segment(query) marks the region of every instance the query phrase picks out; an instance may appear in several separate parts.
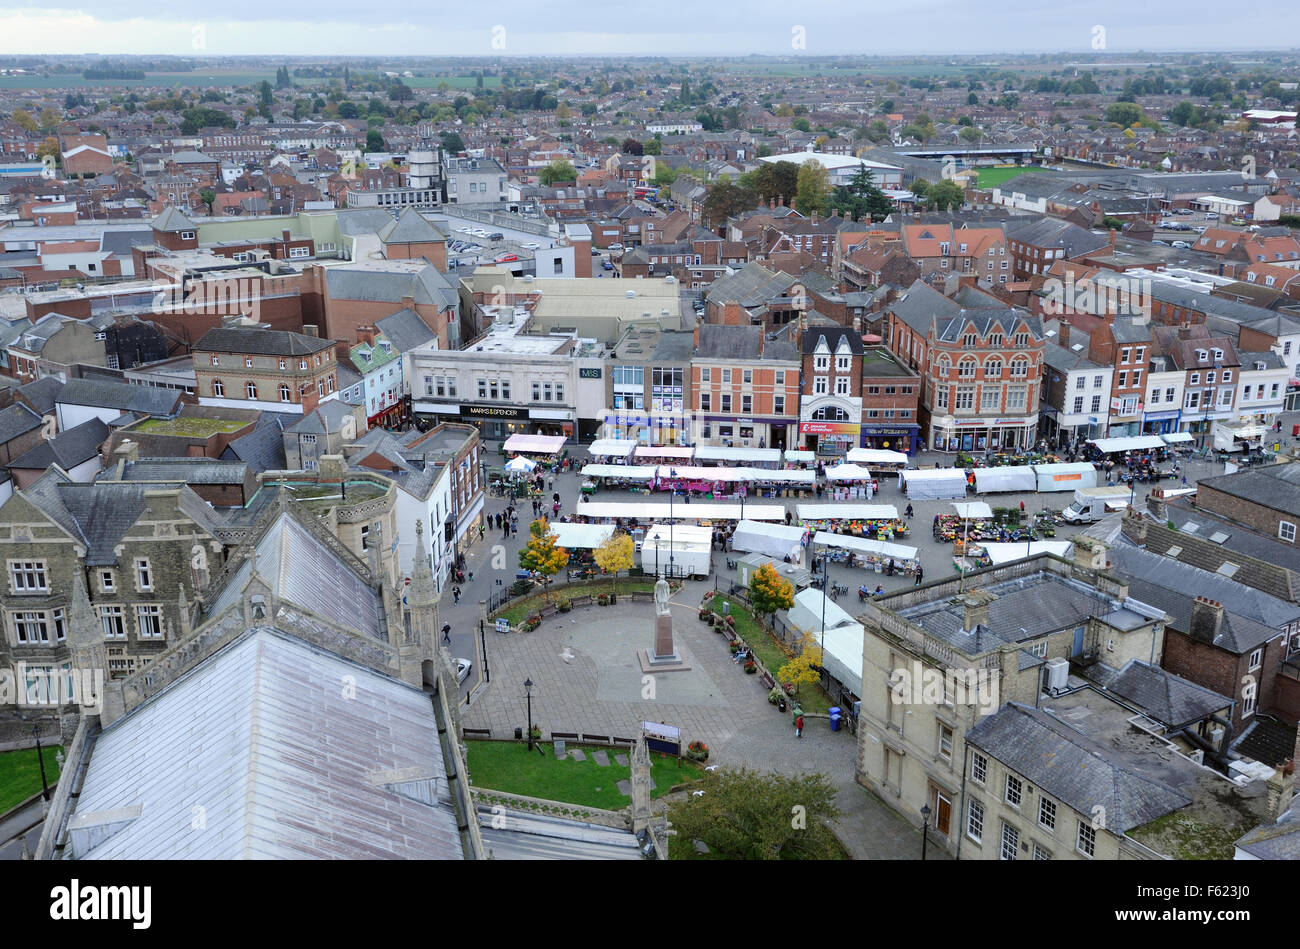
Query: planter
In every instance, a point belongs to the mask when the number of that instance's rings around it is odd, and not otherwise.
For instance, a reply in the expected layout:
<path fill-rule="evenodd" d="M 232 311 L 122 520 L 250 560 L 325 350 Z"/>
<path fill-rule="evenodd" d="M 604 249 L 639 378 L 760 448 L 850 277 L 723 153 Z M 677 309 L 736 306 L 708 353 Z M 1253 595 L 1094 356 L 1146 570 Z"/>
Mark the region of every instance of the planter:
<path fill-rule="evenodd" d="M 746 674 L 755 674 L 757 671 L 757 665 L 752 661 L 747 661 L 744 665 L 744 670 Z"/>
<path fill-rule="evenodd" d="M 608 594 L 599 594 L 597 597 L 597 601 L 598 605 L 603 606 L 608 606 L 610 602 L 610 598 Z"/>
<path fill-rule="evenodd" d="M 558 611 L 562 613 L 570 612 L 572 608 L 572 604 L 567 600 L 565 601 L 561 601 L 557 606 Z"/>
<path fill-rule="evenodd" d="M 707 745 L 703 742 L 698 740 L 689 743 L 686 754 L 690 760 L 699 761 L 706 761 L 709 756 L 709 750 Z"/>

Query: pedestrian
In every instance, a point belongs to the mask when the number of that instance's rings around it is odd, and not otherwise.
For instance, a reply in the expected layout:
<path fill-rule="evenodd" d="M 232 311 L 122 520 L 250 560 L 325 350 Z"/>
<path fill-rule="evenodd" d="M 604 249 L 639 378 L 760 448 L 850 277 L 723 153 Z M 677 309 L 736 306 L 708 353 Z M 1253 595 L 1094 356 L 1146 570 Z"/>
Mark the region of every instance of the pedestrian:
<path fill-rule="evenodd" d="M 461 590 L 459 586 L 455 586 L 453 590 L 454 603 L 458 603 L 461 594 Z"/>
<path fill-rule="evenodd" d="M 484 523 L 480 522 L 479 527 L 480 540 L 483 540 L 485 536 L 486 528 Z"/>
<path fill-rule="evenodd" d="M 914 513 L 913 506 L 909 503 L 905 510 L 905 516 L 909 519 L 913 519 Z"/>
<path fill-rule="evenodd" d="M 451 628 L 450 624 L 445 624 L 442 628 L 443 638 L 443 642 L 450 644 L 451 643 L 450 634 Z"/>
<path fill-rule="evenodd" d="M 1022 516 L 1025 514 L 1026 506 L 1025 508 L 1025 503 L 1022 499 L 1019 504 L 1020 511 Z"/>
<path fill-rule="evenodd" d="M 795 724 L 795 729 L 796 739 L 801 737 L 804 724 L 804 719 L 801 713 L 796 719 Z"/>
<path fill-rule="evenodd" d="M 518 530 L 518 523 L 517 519 L 513 519 L 511 523 L 511 537 L 517 536 Z"/>
<path fill-rule="evenodd" d="M 914 586 L 920 586 L 923 581 L 923 567 L 918 566 L 917 570 L 916 575 Z"/>
<path fill-rule="evenodd" d="M 472 583 L 474 578 L 474 573 L 472 569 L 468 570 L 468 581 Z"/>

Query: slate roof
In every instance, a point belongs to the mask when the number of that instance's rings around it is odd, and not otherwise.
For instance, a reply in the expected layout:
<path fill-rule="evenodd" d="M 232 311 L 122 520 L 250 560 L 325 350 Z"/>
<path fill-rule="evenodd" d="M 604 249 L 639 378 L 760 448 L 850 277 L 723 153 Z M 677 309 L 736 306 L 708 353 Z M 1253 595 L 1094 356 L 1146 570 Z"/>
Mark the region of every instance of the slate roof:
<path fill-rule="evenodd" d="M 47 376 L 21 386 L 17 390 L 35 409 L 39 413 L 43 415 L 54 412 L 56 401 L 66 384 L 54 376 Z"/>
<path fill-rule="evenodd" d="M 349 405 L 337 399 L 332 399 L 320 404 L 310 412 L 305 413 L 293 424 L 285 426 L 284 431 L 293 435 L 310 434 L 324 434 L 340 431 L 343 418 L 352 415 Z"/>
<path fill-rule="evenodd" d="M 359 267 L 337 266 L 326 269 L 326 280 L 330 298 L 336 301 L 384 302 L 400 305 L 406 296 L 411 296 L 416 304 L 437 306 L 441 308 L 452 307 L 458 305 L 458 294 L 445 277 L 431 264 L 417 270 L 406 268 L 387 270 L 376 267 Z"/>
<path fill-rule="evenodd" d="M 404 308 L 376 322 L 376 327 L 392 344 L 397 352 L 402 353 L 410 352 L 437 338 L 435 332 L 428 327 L 415 311 L 408 308 Z"/>
<path fill-rule="evenodd" d="M 747 309 L 763 305 L 773 299 L 781 296 L 798 282 L 795 278 L 782 272 L 769 270 L 756 262 L 750 262 L 734 273 L 721 276 L 713 281 L 706 295 L 707 302 L 720 305 L 734 300 Z"/>
<path fill-rule="evenodd" d="M 194 352 L 237 353 L 281 356 L 298 356 L 314 354 L 330 348 L 334 345 L 332 341 L 288 331 L 241 328 L 215 328 L 208 331 L 194 346 Z"/>
<path fill-rule="evenodd" d="M 168 206 L 152 221 L 152 229 L 157 231 L 177 233 L 183 231 L 197 231 L 196 224 L 181 211 L 173 206 Z"/>
<path fill-rule="evenodd" d="M 21 403 L 15 403 L 0 411 L 0 444 L 6 443 L 42 425 L 42 417 Z"/>
<path fill-rule="evenodd" d="M 207 458 L 144 457 L 124 465 L 121 480 L 136 482 L 180 482 L 188 484 L 242 484 L 248 475 L 248 467 L 246 463 Z"/>
<path fill-rule="evenodd" d="M 1293 799 L 1291 807 L 1281 820 L 1270 824 L 1261 824 L 1236 841 L 1236 847 L 1261 860 L 1300 860 L 1300 796 Z"/>
<path fill-rule="evenodd" d="M 221 456 L 221 460 L 237 460 L 245 462 L 256 473 L 270 470 L 274 471 L 285 470 L 287 463 L 284 450 L 282 434 L 285 425 L 298 421 L 300 417 L 295 414 L 262 412 L 254 430 L 230 442 Z"/>
<path fill-rule="evenodd" d="M 103 443 L 108 439 L 110 433 L 107 424 L 98 418 L 92 418 L 45 441 L 10 462 L 9 468 L 20 469 L 45 469 L 55 463 L 65 470 L 70 470 L 98 456 Z"/>
<path fill-rule="evenodd" d="M 387 244 L 446 242 L 446 236 L 414 208 L 408 207 L 401 213 L 399 217 L 378 232 L 379 240 Z"/>
<path fill-rule="evenodd" d="M 1245 468 L 1231 474 L 1199 479 L 1199 483 L 1226 494 L 1279 511 L 1292 513 L 1300 511 L 1300 464 L 1280 464 Z"/>
<path fill-rule="evenodd" d="M 1098 806 L 1104 808 L 1107 830 L 1120 835 L 1191 803 L 1192 799 L 1182 792 L 1133 772 L 1114 762 L 1100 745 L 1042 710 L 1011 702 L 995 713 L 984 717 L 966 733 L 965 741 L 993 757 L 1049 795 L 1079 813 L 1090 816 Z"/>
<path fill-rule="evenodd" d="M 432 706 L 424 692 L 269 627 L 253 627 L 102 732 L 91 747 L 83 784 L 68 826 L 91 815 L 139 805 L 139 814 L 110 832 L 105 827 L 73 852 L 81 859 L 461 859 L 463 855 L 455 811 L 447 794 L 443 751 Z M 192 831 L 193 788 L 203 788 L 205 830 Z M 356 694 L 336 685 L 356 681 Z"/>
<path fill-rule="evenodd" d="M 1300 592 L 1300 550 L 1294 545 L 1252 530 L 1200 507 L 1193 508 L 1185 499 L 1177 498 L 1169 501 L 1166 507 L 1167 519 L 1172 521 L 1179 532 L 1186 534 L 1188 525 L 1195 523 L 1198 529 L 1190 536 L 1206 538 L 1220 533 L 1226 534 L 1221 543 L 1213 543 L 1219 554 L 1216 561 L 1202 562 L 1199 558 L 1191 562 L 1208 570 L 1217 570 L 1223 561 L 1240 562 L 1240 558 L 1231 556 L 1236 553 L 1264 562 L 1263 569 L 1273 574 L 1268 581 L 1250 583 L 1281 599 L 1293 599 L 1287 593 L 1287 578 L 1281 573 L 1288 570 L 1299 576 L 1290 578 Z M 1151 543 L 1148 534 L 1148 549 L 1156 549 Z"/>
<path fill-rule="evenodd" d="M 861 334 L 842 327 L 811 327 L 804 332 L 802 339 L 802 352 L 806 355 L 816 352 L 818 347 L 824 341 L 825 345 L 832 354 L 837 353 L 842 341 L 846 341 L 850 351 L 855 355 L 862 356 L 863 346 Z"/>
<path fill-rule="evenodd" d="M 116 409 L 121 412 L 131 411 L 153 416 L 172 417 L 178 412 L 181 404 L 182 393 L 178 390 L 153 387 L 104 380 L 74 379 L 65 384 L 56 399 L 58 404 L 108 408 Z"/>
<path fill-rule="evenodd" d="M 1079 257 L 1107 246 L 1109 239 L 1105 236 L 1095 234 L 1078 226 L 1062 220 L 1049 217 L 1039 217 L 1025 223 L 1014 222 L 1006 224 L 1005 231 L 1007 239 L 1037 247 L 1063 248 L 1067 259 Z"/>
<path fill-rule="evenodd" d="M 1104 689 L 1138 708 L 1148 717 L 1175 731 L 1230 707 L 1233 700 L 1156 666 L 1133 658 L 1119 670 L 1101 665 L 1097 679 Z"/>

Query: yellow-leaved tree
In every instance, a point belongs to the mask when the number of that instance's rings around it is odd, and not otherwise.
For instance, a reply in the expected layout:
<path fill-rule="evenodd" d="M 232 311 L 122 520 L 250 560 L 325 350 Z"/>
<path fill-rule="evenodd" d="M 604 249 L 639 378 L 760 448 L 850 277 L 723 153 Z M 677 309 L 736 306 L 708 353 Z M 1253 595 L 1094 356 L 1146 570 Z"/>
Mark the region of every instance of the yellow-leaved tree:
<path fill-rule="evenodd" d="M 749 596 L 751 605 L 755 612 L 763 616 L 768 616 L 779 610 L 791 608 L 794 604 L 793 596 L 794 592 L 793 585 L 779 574 L 770 562 L 759 567 L 751 578 L 749 586 Z"/>
<path fill-rule="evenodd" d="M 522 568 L 533 571 L 547 578 L 547 581 L 567 565 L 569 557 L 567 550 L 557 545 L 557 535 L 551 531 L 548 520 L 543 516 L 530 524 L 530 538 L 526 545 L 519 551 L 519 562 Z"/>
<path fill-rule="evenodd" d="M 794 685 L 796 696 L 802 683 L 812 684 L 819 681 L 822 664 L 822 651 L 812 633 L 805 633 L 800 644 L 800 653 L 782 666 L 776 675 L 779 681 Z"/>
<path fill-rule="evenodd" d="M 614 592 L 616 597 L 617 576 L 620 571 L 631 568 L 634 563 L 634 544 L 631 536 L 623 532 L 615 532 L 595 549 L 594 560 L 604 572 L 614 574 Z"/>

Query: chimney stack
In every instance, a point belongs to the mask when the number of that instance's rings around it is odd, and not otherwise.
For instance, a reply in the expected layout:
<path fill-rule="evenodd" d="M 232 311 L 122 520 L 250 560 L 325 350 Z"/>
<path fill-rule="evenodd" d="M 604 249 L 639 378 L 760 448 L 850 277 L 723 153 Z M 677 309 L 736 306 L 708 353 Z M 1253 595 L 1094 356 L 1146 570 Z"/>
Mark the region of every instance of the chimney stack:
<path fill-rule="evenodd" d="M 698 351 L 700 334 L 700 321 L 697 320 L 694 327 L 693 336 L 693 346 Z"/>
<path fill-rule="evenodd" d="M 1191 637 L 1202 642 L 1213 643 L 1220 633 L 1223 616 L 1223 607 L 1221 603 L 1202 596 L 1197 596 L 1193 605 L 1190 626 L 1188 632 Z"/>
<path fill-rule="evenodd" d="M 988 627 L 990 603 L 997 597 L 981 589 L 968 592 L 961 598 L 964 607 L 963 630 L 968 633 L 973 632 L 977 626 Z"/>

